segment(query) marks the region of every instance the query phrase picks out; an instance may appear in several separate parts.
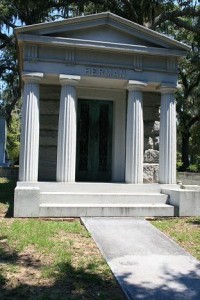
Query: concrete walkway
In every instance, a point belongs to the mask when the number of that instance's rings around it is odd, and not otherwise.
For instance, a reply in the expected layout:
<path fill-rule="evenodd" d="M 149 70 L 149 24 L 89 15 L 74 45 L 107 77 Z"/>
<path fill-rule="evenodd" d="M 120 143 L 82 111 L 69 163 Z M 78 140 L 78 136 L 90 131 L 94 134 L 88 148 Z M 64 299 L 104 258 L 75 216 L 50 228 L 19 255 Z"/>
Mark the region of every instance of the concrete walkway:
<path fill-rule="evenodd" d="M 137 218 L 99 218 L 85 217 L 81 219 L 91 234 L 125 293 L 128 299 L 153 300 L 200 300 L 200 262 L 195 259 L 171 240 L 145 220 Z"/>

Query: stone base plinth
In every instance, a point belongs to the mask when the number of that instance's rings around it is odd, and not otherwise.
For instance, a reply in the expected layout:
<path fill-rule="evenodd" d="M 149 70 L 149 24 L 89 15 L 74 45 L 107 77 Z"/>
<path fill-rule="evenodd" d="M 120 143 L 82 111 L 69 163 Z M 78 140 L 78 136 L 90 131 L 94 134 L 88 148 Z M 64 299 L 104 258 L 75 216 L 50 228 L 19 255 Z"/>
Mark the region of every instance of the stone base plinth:
<path fill-rule="evenodd" d="M 143 182 L 146 183 L 157 183 L 159 180 L 159 164 L 155 164 L 145 163 L 143 165 Z"/>
<path fill-rule="evenodd" d="M 194 188 L 194 190 L 188 189 L 162 189 L 162 193 L 163 193 L 169 196 L 169 200 L 168 202 L 169 204 L 175 206 L 173 207 L 177 207 L 177 216 L 183 217 L 188 216 L 200 216 L 200 190 L 198 190 Z"/>

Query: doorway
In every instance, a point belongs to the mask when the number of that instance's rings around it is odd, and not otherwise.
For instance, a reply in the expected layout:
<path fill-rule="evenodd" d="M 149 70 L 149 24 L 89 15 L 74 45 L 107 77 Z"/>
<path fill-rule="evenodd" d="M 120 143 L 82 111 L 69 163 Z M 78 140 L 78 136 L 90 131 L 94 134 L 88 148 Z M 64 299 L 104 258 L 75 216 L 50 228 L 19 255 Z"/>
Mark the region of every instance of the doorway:
<path fill-rule="evenodd" d="M 107 182 L 111 181 L 112 167 L 112 130 L 113 108 L 113 101 L 96 100 L 92 100 L 78 99 L 77 124 L 77 143 L 76 166 L 76 181 L 84 181 Z"/>

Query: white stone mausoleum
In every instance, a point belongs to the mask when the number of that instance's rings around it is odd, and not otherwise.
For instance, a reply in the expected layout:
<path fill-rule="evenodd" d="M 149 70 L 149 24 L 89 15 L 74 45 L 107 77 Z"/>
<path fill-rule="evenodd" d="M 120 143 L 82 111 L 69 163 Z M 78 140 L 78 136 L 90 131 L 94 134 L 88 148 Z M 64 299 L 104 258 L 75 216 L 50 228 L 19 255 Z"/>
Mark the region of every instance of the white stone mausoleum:
<path fill-rule="evenodd" d="M 23 85 L 23 100 L 20 163 L 19 170 L 19 179 L 15 192 L 15 200 L 14 215 L 20 217 L 113 216 L 132 216 L 175 215 L 174 205 L 179 206 L 176 198 L 180 196 L 180 189 L 176 182 L 176 108 L 174 94 L 177 86 L 178 60 L 187 54 L 189 47 L 181 43 L 110 13 L 106 12 L 98 14 L 16 28 L 16 36 L 18 43 L 21 78 Z M 177 192 L 179 196 L 173 198 L 172 192 Z"/>

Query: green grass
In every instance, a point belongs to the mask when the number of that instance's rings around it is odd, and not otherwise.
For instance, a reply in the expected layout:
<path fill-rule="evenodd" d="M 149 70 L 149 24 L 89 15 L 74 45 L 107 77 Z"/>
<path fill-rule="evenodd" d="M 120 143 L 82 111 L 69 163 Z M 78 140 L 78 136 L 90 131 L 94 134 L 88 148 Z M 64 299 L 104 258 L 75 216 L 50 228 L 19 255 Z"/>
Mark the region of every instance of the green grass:
<path fill-rule="evenodd" d="M 14 292 L 19 298 L 25 295 L 26 299 L 106 299 L 125 299 L 108 266 L 98 251 L 86 229 L 82 226 L 78 219 L 72 222 L 56 221 L 50 221 L 31 219 L 0 219 L 0 298 L 12 299 Z M 36 286 L 32 282 L 37 273 L 38 278 L 38 282 Z M 27 275 L 23 277 L 24 267 Z M 27 285 L 27 277 L 29 279 Z"/>
<path fill-rule="evenodd" d="M 120 300 L 125 299 L 124 295 L 118 285 L 105 261 L 93 241 L 90 235 L 80 223 L 78 219 L 72 222 L 35 219 L 16 219 L 8 218 L 13 216 L 13 209 L 14 189 L 17 182 L 4 178 L 0 178 L 0 299 L 32 299 L 36 300 L 57 299 L 61 300 L 84 299 Z"/>
<path fill-rule="evenodd" d="M 162 231 L 173 239 L 180 245 L 184 248 L 199 260 L 200 260 L 200 217 L 188 217 L 186 218 L 163 218 L 155 220 L 154 219 L 151 223 L 156 227 Z"/>
<path fill-rule="evenodd" d="M 87 233 L 78 221 L 72 222 L 56 222 L 39 220 L 29 219 L 21 220 L 16 218 L 9 227 L 5 219 L 4 221 L 3 219 L 0 230 L 0 234 L 7 236 L 8 246 L 14 245 L 15 251 L 23 251 L 25 247 L 29 245 L 33 245 L 37 250 L 44 251 L 48 254 L 48 250 L 52 252 L 52 249 L 59 252 L 59 248 L 54 249 L 54 247 L 58 245 L 57 241 L 54 241 L 53 238 L 58 232 L 62 230 L 68 232 L 74 233 L 78 233 L 83 235 L 87 235 Z M 70 241 L 66 241 L 65 246 L 70 249 Z M 62 244 L 62 242 L 59 243 Z"/>

